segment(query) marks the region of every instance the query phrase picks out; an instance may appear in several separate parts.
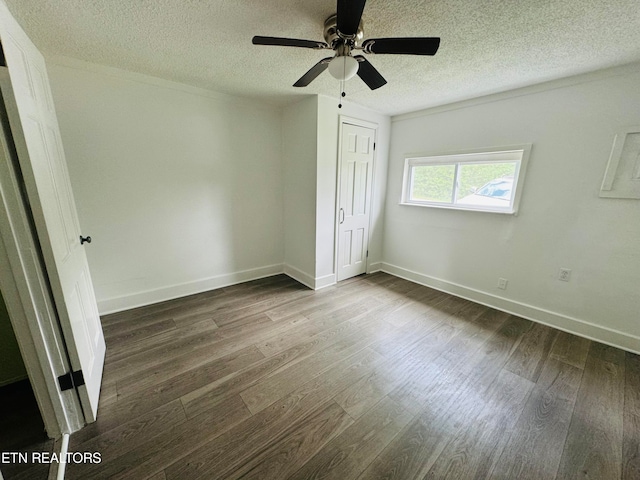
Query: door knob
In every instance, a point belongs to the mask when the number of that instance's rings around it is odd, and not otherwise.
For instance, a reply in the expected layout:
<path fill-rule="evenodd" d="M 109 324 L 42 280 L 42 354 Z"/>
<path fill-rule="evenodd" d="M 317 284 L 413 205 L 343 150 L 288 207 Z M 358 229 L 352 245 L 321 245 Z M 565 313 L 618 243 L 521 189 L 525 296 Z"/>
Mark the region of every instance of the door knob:
<path fill-rule="evenodd" d="M 92 239 L 91 240 L 91 236 L 84 237 L 80 236 L 80 242 L 82 246 L 85 242 L 87 243 L 91 243 Z"/>

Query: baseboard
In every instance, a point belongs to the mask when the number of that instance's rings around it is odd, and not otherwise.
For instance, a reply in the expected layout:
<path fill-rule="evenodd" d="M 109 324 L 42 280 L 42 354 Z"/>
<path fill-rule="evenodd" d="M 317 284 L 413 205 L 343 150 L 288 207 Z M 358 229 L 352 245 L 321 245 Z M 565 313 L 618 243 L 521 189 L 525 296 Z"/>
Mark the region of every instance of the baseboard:
<path fill-rule="evenodd" d="M 387 263 L 382 263 L 380 270 L 395 276 L 478 303 L 539 323 L 547 325 L 585 338 L 616 347 L 635 353 L 640 353 L 640 337 L 594 324 L 586 321 L 523 303 L 511 300 L 451 282 L 426 275 Z"/>
<path fill-rule="evenodd" d="M 98 308 L 101 315 L 112 313 L 186 296 L 258 279 L 283 273 L 283 264 L 277 264 L 210 277 L 204 279 L 136 293 L 128 295 L 98 301 Z"/>
<path fill-rule="evenodd" d="M 2 381 L 0 381 L 0 387 L 6 386 L 24 380 L 28 378 L 28 374 L 24 374 L 13 378 Z"/>
<path fill-rule="evenodd" d="M 316 277 L 315 280 L 315 290 L 317 290 L 334 285 L 335 283 L 336 285 L 336 276 L 335 274 L 332 274 L 321 277 Z"/>
<path fill-rule="evenodd" d="M 284 273 L 293 279 L 313 290 L 317 290 L 336 284 L 336 275 L 332 274 L 320 277 L 315 277 L 292 266 L 285 263 L 284 268 Z"/>
<path fill-rule="evenodd" d="M 312 276 L 288 264 L 284 264 L 283 271 L 286 275 L 311 289 L 315 289 L 315 278 Z"/>
<path fill-rule="evenodd" d="M 367 274 L 370 274 L 382 271 L 383 263 L 381 262 L 376 262 L 368 265 Z"/>

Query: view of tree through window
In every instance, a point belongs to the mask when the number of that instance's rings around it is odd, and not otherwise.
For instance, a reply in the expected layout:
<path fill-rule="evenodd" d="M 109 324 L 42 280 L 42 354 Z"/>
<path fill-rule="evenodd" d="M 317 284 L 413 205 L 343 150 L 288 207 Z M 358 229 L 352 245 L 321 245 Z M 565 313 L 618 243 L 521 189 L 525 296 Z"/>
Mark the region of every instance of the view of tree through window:
<path fill-rule="evenodd" d="M 453 187 L 455 176 L 455 165 L 436 165 L 432 166 L 417 166 L 413 168 L 413 175 L 411 193 L 411 199 L 416 200 L 450 203 L 452 201 Z"/>

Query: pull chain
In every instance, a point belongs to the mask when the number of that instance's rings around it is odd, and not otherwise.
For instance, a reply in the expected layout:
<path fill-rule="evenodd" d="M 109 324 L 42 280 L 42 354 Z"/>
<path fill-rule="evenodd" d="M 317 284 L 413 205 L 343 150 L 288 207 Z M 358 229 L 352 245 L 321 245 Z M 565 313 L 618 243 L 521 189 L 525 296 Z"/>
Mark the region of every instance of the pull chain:
<path fill-rule="evenodd" d="M 342 76 L 343 79 L 339 82 L 340 88 L 340 97 L 339 101 L 338 108 L 342 108 L 342 98 L 346 97 L 345 88 L 345 82 L 344 78 L 346 77 L 346 61 L 343 57 L 343 61 L 342 65 L 343 69 Z"/>

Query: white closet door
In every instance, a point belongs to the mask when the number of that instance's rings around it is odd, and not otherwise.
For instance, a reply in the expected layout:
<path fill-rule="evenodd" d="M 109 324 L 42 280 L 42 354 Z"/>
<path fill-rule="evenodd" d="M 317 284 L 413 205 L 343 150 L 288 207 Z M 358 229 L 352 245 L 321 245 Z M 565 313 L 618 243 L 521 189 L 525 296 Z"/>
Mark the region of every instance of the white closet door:
<path fill-rule="evenodd" d="M 338 223 L 338 266 L 337 277 L 338 281 L 358 275 L 366 272 L 371 206 L 375 130 L 366 127 L 353 125 L 345 123 L 342 127 L 340 177 L 340 185 Z"/>

